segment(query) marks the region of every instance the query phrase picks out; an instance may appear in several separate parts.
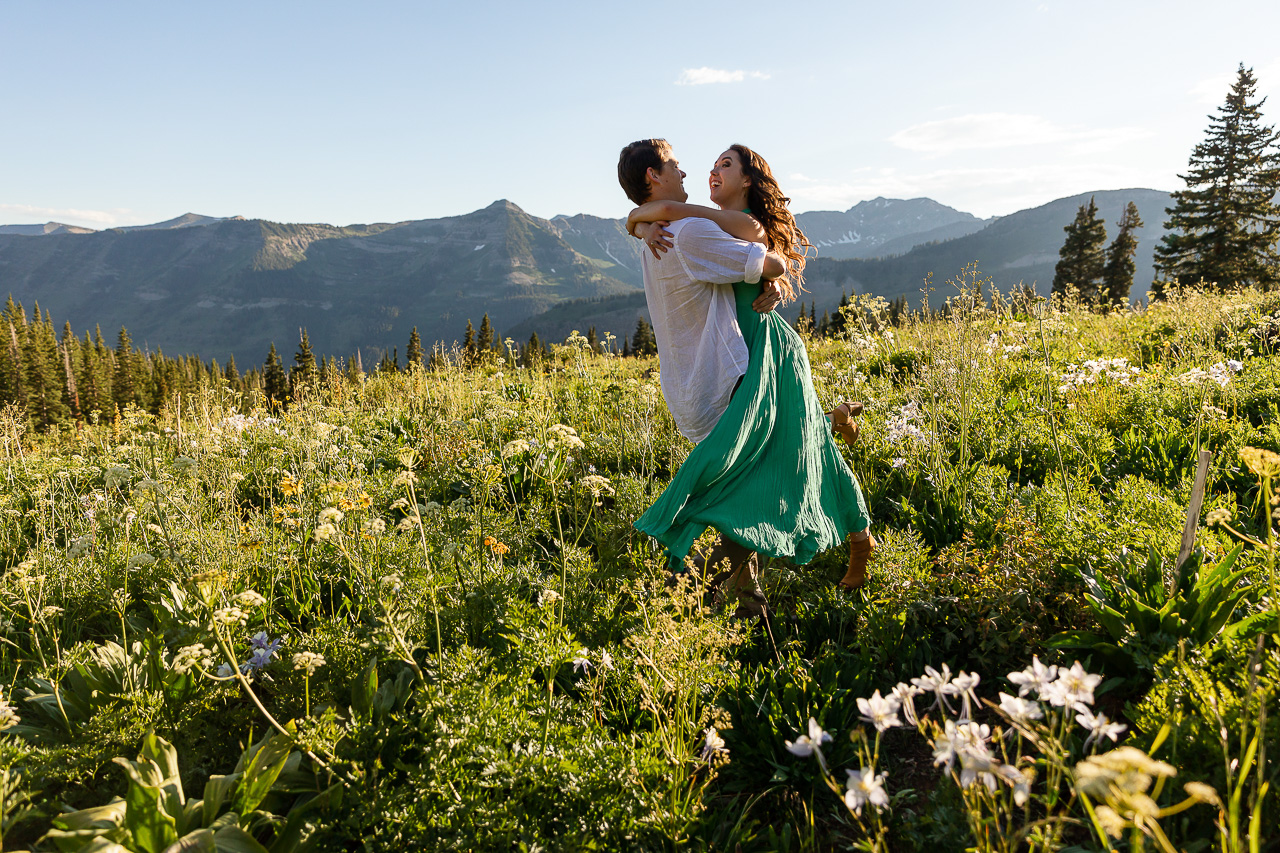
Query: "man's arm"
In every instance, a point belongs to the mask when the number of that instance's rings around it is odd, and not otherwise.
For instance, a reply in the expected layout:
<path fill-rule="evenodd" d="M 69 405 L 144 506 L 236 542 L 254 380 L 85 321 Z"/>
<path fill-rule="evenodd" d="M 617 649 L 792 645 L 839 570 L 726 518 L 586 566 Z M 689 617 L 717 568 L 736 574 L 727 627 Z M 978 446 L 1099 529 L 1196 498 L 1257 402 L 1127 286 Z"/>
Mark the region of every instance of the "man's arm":
<path fill-rule="evenodd" d="M 768 254 L 762 244 L 735 239 L 727 234 L 711 221 L 701 218 L 690 218 L 683 221 L 674 240 L 674 254 L 691 280 L 716 284 L 730 284 L 741 281 L 755 283 L 761 280 Z"/>
<path fill-rule="evenodd" d="M 754 217 L 742 211 L 713 208 L 668 200 L 660 200 L 647 203 L 636 208 L 629 214 L 627 222 L 628 231 L 636 236 L 635 225 L 644 222 L 668 222 L 691 217 L 697 217 L 711 220 L 732 237 L 742 240 L 764 243 L 765 237 L 764 229 Z"/>

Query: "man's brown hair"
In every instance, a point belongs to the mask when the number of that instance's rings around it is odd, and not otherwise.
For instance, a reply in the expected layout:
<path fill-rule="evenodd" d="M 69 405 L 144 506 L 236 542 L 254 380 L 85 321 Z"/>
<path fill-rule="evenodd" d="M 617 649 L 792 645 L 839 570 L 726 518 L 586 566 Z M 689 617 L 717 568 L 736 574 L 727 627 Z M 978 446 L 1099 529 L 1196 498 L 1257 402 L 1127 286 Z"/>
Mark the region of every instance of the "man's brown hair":
<path fill-rule="evenodd" d="M 665 139 L 653 138 L 634 142 L 624 148 L 621 153 L 618 164 L 618 176 L 621 187 L 631 201 L 638 205 L 644 204 L 649 198 L 650 188 L 646 173 L 649 167 L 661 172 L 664 162 L 672 156 L 671 146 Z"/>

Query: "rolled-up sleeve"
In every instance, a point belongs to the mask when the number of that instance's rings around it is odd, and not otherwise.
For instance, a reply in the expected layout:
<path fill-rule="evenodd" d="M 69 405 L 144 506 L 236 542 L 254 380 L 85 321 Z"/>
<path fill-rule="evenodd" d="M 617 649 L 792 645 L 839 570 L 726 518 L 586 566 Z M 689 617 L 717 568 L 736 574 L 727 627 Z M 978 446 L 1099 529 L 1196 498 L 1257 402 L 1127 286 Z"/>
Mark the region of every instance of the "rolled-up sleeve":
<path fill-rule="evenodd" d="M 696 218 L 687 221 L 676 236 L 674 242 L 675 253 L 690 279 L 717 284 L 728 284 L 742 281 L 748 283 L 758 283 L 762 276 L 766 250 L 763 244 L 739 240 L 730 236 L 709 220 Z"/>

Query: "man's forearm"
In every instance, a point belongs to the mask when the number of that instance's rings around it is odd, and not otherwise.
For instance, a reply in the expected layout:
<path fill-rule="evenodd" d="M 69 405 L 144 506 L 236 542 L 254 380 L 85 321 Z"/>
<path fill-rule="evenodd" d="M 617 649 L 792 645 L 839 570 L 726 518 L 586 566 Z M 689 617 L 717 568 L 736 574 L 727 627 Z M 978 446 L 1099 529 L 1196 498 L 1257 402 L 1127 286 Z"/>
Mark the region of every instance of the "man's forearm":
<path fill-rule="evenodd" d="M 785 260 L 779 255 L 773 252 L 768 252 L 765 257 L 762 275 L 763 279 L 776 279 L 782 277 L 786 272 L 786 267 Z"/>

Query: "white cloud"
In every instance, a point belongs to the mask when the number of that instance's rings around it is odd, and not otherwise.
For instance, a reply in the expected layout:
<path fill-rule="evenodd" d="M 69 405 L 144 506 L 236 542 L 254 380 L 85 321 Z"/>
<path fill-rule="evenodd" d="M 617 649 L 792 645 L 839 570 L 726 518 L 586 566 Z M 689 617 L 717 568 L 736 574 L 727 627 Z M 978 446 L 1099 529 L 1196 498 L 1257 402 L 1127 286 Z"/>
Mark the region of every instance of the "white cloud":
<path fill-rule="evenodd" d="M 88 227 L 99 226 L 111 227 L 117 225 L 130 223 L 136 218 L 128 209 L 94 210 L 63 208 L 53 208 L 29 205 L 0 203 L 0 219 L 8 220 L 14 224 L 38 224 L 50 221 L 79 225 L 91 223 Z"/>
<path fill-rule="evenodd" d="M 1095 153 L 1150 135 L 1149 131 L 1138 128 L 1075 129 L 1056 124 L 1040 116 L 1025 114 L 991 113 L 977 113 L 920 123 L 901 130 L 889 137 L 889 141 L 898 147 L 932 156 L 945 155 L 960 151 L 1009 148 L 1069 142 L 1082 152 Z"/>
<path fill-rule="evenodd" d="M 676 85 L 701 85 L 719 83 L 739 83 L 749 78 L 754 79 L 769 79 L 769 74 L 753 71 L 716 69 L 707 67 L 700 68 L 684 69 L 676 81 Z"/>

